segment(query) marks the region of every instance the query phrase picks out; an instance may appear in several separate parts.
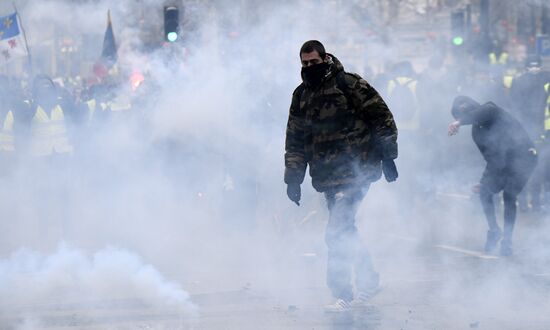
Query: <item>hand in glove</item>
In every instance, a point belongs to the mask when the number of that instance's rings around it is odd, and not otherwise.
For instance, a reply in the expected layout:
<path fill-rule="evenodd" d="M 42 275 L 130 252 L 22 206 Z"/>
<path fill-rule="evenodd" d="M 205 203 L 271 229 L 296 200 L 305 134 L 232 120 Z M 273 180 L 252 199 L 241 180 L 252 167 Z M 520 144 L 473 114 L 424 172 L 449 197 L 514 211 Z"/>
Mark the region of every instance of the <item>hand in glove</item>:
<path fill-rule="evenodd" d="M 301 198 L 301 189 L 299 184 L 288 184 L 287 187 L 287 194 L 290 200 L 294 202 L 295 204 L 299 206 L 300 205 L 299 202 Z"/>
<path fill-rule="evenodd" d="M 398 173 L 394 160 L 391 159 L 387 159 L 382 161 L 382 169 L 387 182 L 391 182 L 395 181 L 398 177 Z"/>

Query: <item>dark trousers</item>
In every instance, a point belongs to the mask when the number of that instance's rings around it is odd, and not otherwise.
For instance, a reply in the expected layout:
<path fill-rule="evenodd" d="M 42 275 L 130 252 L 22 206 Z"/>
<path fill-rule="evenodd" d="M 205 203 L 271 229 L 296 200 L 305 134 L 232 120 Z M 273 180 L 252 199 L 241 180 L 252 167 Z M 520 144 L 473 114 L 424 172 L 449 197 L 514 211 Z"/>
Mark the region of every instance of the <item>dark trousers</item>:
<path fill-rule="evenodd" d="M 546 169 L 545 168 L 546 164 L 541 159 L 540 163 L 535 169 L 531 178 L 527 184 L 525 188 L 518 197 L 520 206 L 526 210 L 529 206 L 529 201 L 532 208 L 534 210 L 540 209 L 544 201 L 543 201 L 545 190 L 544 192 L 545 173 Z"/>
<path fill-rule="evenodd" d="M 544 142 L 537 146 L 538 156 L 538 164 L 527 186 L 518 197 L 520 207 L 527 209 L 529 205 L 529 201 L 534 210 L 540 209 L 542 205 L 550 208 L 550 134 L 546 134 L 549 136 L 544 141 Z"/>
<path fill-rule="evenodd" d="M 517 204 L 517 195 L 505 191 L 503 192 L 504 208 L 504 238 L 511 240 L 516 217 L 517 209 L 516 202 Z M 497 223 L 495 212 L 494 199 L 494 193 L 489 190 L 486 186 L 482 186 L 480 192 L 480 197 L 483 209 L 489 226 L 489 230 L 494 231 L 499 231 L 500 229 Z"/>
<path fill-rule="evenodd" d="M 368 251 L 361 241 L 355 222 L 355 217 L 359 206 L 369 187 L 357 188 L 336 189 L 325 193 L 330 215 L 326 231 L 325 240 L 328 248 L 327 281 L 328 286 L 335 298 L 351 301 L 353 297 L 353 287 L 351 282 L 352 274 L 352 268 L 355 272 L 356 287 L 359 292 L 378 287 L 378 275 L 375 271 Z"/>
<path fill-rule="evenodd" d="M 484 173 L 481 179 L 480 198 L 485 216 L 488 222 L 489 230 L 494 231 L 500 230 L 496 218 L 494 202 L 493 196 L 502 191 L 504 203 L 504 239 L 511 240 L 516 218 L 518 196 L 526 185 L 536 166 L 537 162 L 537 156 L 528 154 L 516 161 L 501 172 L 495 172 L 487 168 Z"/>

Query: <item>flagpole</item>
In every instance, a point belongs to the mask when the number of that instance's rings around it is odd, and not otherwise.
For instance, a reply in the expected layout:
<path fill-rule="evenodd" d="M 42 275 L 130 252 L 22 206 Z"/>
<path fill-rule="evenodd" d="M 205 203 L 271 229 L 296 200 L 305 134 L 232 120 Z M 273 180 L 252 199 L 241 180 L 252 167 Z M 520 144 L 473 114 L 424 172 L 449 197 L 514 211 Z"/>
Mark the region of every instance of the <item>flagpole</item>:
<path fill-rule="evenodd" d="M 13 7 L 17 16 L 19 25 L 21 28 L 24 40 L 25 41 L 25 45 L 27 52 L 29 72 L 29 78 L 31 78 L 33 73 L 31 53 L 29 48 L 25 30 L 22 23 L 21 17 L 14 2 L 12 2 Z"/>

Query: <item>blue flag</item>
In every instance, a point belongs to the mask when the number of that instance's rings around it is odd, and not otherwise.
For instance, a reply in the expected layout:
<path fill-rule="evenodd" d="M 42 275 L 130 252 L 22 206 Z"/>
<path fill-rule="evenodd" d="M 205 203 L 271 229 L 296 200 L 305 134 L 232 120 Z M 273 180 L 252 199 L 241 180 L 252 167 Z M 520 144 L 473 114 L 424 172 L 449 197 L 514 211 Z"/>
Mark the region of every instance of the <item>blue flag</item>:
<path fill-rule="evenodd" d="M 25 56 L 28 56 L 28 52 L 25 40 L 23 37 L 18 15 L 14 12 L 13 14 L 1 17 L 0 18 L 0 65 L 6 64 L 13 59 Z"/>
<path fill-rule="evenodd" d="M 102 62 L 108 67 L 112 67 L 116 63 L 117 59 L 117 49 L 113 30 L 111 21 L 110 12 L 108 12 L 108 23 L 107 28 L 105 32 L 101 57 Z"/>
<path fill-rule="evenodd" d="M 18 14 L 14 13 L 13 14 L 6 16 L 0 17 L 0 40 L 9 39 L 19 35 L 20 31 L 19 28 L 17 21 L 17 15 Z"/>

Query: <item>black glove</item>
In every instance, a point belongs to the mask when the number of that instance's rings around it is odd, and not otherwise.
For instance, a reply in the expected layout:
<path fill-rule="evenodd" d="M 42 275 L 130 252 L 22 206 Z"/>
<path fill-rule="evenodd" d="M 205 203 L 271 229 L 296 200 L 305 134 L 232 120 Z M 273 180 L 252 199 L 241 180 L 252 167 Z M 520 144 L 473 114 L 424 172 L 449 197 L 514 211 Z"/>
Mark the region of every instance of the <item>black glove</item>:
<path fill-rule="evenodd" d="M 287 187 L 287 194 L 290 200 L 294 202 L 295 204 L 299 206 L 300 205 L 299 202 L 301 198 L 301 189 L 299 184 L 288 184 Z"/>
<path fill-rule="evenodd" d="M 382 169 L 387 182 L 391 182 L 395 181 L 398 177 L 398 172 L 395 163 L 393 159 L 387 159 L 382 161 Z"/>

